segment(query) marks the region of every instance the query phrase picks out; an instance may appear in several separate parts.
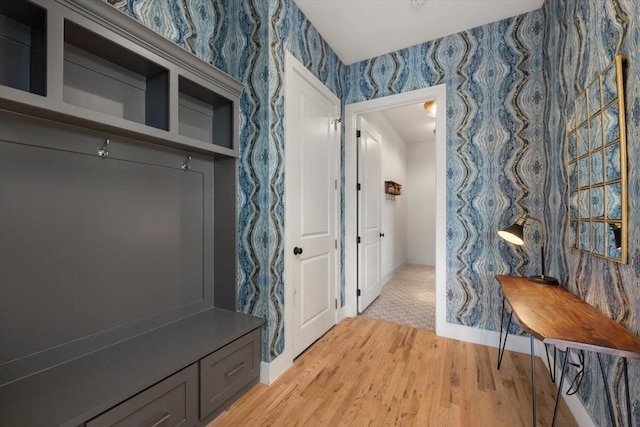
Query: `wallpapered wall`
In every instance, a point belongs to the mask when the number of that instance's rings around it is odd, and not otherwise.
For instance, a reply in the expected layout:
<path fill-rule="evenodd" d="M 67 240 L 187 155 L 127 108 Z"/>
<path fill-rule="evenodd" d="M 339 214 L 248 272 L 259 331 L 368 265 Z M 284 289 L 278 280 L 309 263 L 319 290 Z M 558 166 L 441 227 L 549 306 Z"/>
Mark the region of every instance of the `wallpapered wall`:
<path fill-rule="evenodd" d="M 442 83 L 449 86 L 447 190 L 450 196 L 448 200 L 448 317 L 450 322 L 496 330 L 499 325 L 499 291 L 493 275 L 517 270 L 523 274 L 536 271 L 537 261 L 534 244 L 530 256 L 523 256 L 522 249 L 507 245 L 497 238 L 496 230 L 509 223 L 525 209 L 537 217 L 542 215 L 546 163 L 543 136 L 544 85 L 542 71 L 543 15 L 540 11 L 485 26 L 344 67 L 297 7 L 289 0 L 266 2 L 191 0 L 168 2 L 161 0 L 107 0 L 113 5 L 176 43 L 245 83 L 241 101 L 241 142 L 239 207 L 240 217 L 240 245 L 239 309 L 266 318 L 264 359 L 268 361 L 280 354 L 283 346 L 282 294 L 283 148 L 283 51 L 287 48 L 347 104 Z M 533 237 L 539 239 L 540 231 L 535 229 Z"/>
<path fill-rule="evenodd" d="M 262 359 L 269 362 L 284 351 L 284 287 L 283 280 L 284 260 L 283 256 L 284 190 L 284 51 L 288 50 L 341 99 L 344 65 L 291 0 L 265 1 L 227 0 L 185 0 L 177 1 L 155 0 L 105 0 L 150 28 L 244 83 L 240 104 L 239 211 L 239 245 L 238 309 L 264 319 Z"/>
<path fill-rule="evenodd" d="M 542 65 L 543 16 L 541 11 L 499 22 L 345 67 L 291 0 L 266 2 L 193 0 L 170 2 L 159 0 L 107 0 L 113 5 L 176 43 L 245 83 L 241 101 L 241 139 L 239 213 L 239 309 L 266 318 L 263 360 L 270 361 L 283 351 L 283 163 L 284 138 L 283 89 L 284 49 L 288 49 L 347 104 L 446 82 L 449 88 L 447 190 L 449 195 L 447 232 L 448 276 L 448 320 L 455 323 L 495 330 L 499 327 L 499 291 L 493 276 L 516 269 L 524 274 L 536 271 L 537 256 L 521 256 L 522 249 L 508 246 L 497 238 L 496 230 L 509 223 L 525 209 L 539 218 L 542 214 L 544 181 L 546 165 L 542 123 L 544 92 Z M 536 260 L 529 267 L 527 259 Z"/>
<path fill-rule="evenodd" d="M 569 289 L 638 335 L 640 334 L 640 175 L 639 171 L 640 161 L 640 0 L 547 0 L 544 10 L 546 17 L 545 56 L 545 75 L 549 94 L 546 105 L 547 149 L 549 156 L 549 173 L 545 193 L 549 196 L 546 219 L 552 232 L 549 242 L 552 256 L 549 260 L 553 270 L 565 278 Z M 565 167 L 566 162 L 565 107 L 619 53 L 625 55 L 625 87 L 628 152 L 629 244 L 629 265 L 622 265 L 597 258 L 572 249 L 568 231 Z M 603 393 L 603 383 L 595 356 L 588 355 L 586 375 L 579 393 L 598 425 L 612 425 Z M 606 357 L 605 364 L 619 423 L 626 413 L 624 401 L 620 399 L 622 388 L 622 360 Z M 633 403 L 632 410 L 635 422 L 640 421 L 640 362 L 628 361 Z"/>
<path fill-rule="evenodd" d="M 447 88 L 447 322 L 493 330 L 499 330 L 501 294 L 494 275 L 517 272 L 533 275 L 539 267 L 535 245 L 524 246 L 524 250 L 533 251 L 527 256 L 523 256 L 520 248 L 506 244 L 497 236 L 497 230 L 511 223 L 525 211 L 538 218 L 543 214 L 544 189 L 547 161 L 545 157 L 543 120 L 545 89 L 541 65 L 544 22 L 542 11 L 536 11 L 516 18 L 505 20 L 347 66 L 346 104 L 445 83 Z M 534 230 L 532 238 L 540 239 L 540 230 Z"/>
<path fill-rule="evenodd" d="M 619 50 L 628 54 L 626 89 L 630 171 L 638 165 L 640 153 L 640 117 L 639 0 L 547 0 L 544 9 L 494 23 L 345 67 L 291 0 L 253 1 L 185 0 L 170 2 L 163 0 L 105 0 L 245 84 L 241 99 L 241 155 L 239 161 L 239 309 L 265 318 L 263 360 L 270 361 L 282 353 L 284 346 L 283 296 L 284 140 L 283 86 L 284 50 L 289 50 L 347 104 L 444 83 L 448 87 L 447 132 L 447 321 L 497 331 L 501 296 L 493 276 L 502 273 L 534 274 L 540 271 L 536 244 L 514 247 L 498 240 L 496 231 L 525 211 L 546 220 L 549 273 L 566 282 L 570 289 L 638 334 L 640 326 L 640 220 L 638 212 L 640 197 L 640 175 L 630 172 L 630 263 L 624 267 L 571 250 L 566 240 L 567 220 L 564 166 L 564 106 Z M 588 358 L 588 370 L 580 392 L 583 400 L 599 425 L 609 424 L 603 401 L 601 380 L 593 358 Z M 609 378 L 613 378 L 614 399 L 620 400 L 620 363 L 606 358 Z M 630 362 L 631 388 L 640 389 L 638 362 Z M 541 230 L 531 227 L 528 238 L 536 242 L 541 239 Z M 633 405 L 636 419 L 640 419 L 640 404 L 636 396 Z"/>

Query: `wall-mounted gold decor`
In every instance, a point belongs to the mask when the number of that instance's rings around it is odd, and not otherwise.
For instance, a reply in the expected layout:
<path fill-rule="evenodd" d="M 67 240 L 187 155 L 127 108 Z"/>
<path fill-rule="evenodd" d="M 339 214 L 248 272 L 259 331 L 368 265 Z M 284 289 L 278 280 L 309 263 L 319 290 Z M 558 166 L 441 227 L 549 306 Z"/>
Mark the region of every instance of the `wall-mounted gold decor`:
<path fill-rule="evenodd" d="M 569 105 L 566 112 L 567 128 L 569 203 L 569 214 L 573 246 L 579 250 L 622 263 L 627 263 L 627 164 L 625 110 L 622 74 L 622 58 L 619 54 Z"/>

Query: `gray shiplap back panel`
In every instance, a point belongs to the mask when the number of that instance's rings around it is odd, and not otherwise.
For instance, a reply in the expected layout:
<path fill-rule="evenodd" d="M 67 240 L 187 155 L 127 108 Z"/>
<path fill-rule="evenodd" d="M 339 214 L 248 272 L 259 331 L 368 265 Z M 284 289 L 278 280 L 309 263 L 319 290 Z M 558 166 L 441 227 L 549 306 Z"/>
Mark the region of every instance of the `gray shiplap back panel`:
<path fill-rule="evenodd" d="M 143 148 L 155 152 L 146 159 L 163 160 L 156 164 L 148 163 L 125 141 L 115 139 L 109 147 L 110 156 L 103 159 L 94 154 L 95 138 L 85 137 L 82 132 L 57 125 L 41 125 L 43 121 L 35 121 L 40 126 L 29 126 L 41 139 L 31 136 L 28 141 L 18 141 L 20 131 L 2 132 L 3 139 L 13 140 L 0 142 L 0 298 L 0 324 L 9 326 L 0 329 L 0 364 L 78 340 L 123 328 L 135 335 L 137 322 L 150 326 L 149 318 L 162 317 L 161 324 L 213 305 L 211 265 L 213 218 L 211 208 L 213 177 L 212 159 L 199 159 L 206 166 L 185 172 L 179 168 L 185 157 L 182 152 L 149 145 Z M 20 127 L 20 120 L 4 121 L 10 123 Z M 73 140 L 64 141 L 68 131 Z M 8 134 L 16 134 L 17 138 L 5 138 Z M 180 312 L 174 316 L 165 316 L 173 311 Z M 127 338 L 126 332 L 116 338 Z M 111 344 L 105 341 L 96 345 Z"/>

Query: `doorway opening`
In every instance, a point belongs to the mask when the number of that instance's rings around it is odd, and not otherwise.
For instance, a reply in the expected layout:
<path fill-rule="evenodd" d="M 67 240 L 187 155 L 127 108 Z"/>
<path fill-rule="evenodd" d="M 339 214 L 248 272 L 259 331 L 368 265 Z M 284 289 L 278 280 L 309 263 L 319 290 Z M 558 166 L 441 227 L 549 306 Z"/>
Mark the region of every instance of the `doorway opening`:
<path fill-rule="evenodd" d="M 440 111 L 446 111 L 446 88 L 444 84 L 423 89 L 347 105 L 345 109 L 345 223 L 345 298 L 344 315 L 355 316 L 358 310 L 357 303 L 358 273 L 358 224 L 356 215 L 358 203 L 357 185 L 358 181 L 357 140 L 356 134 L 358 117 L 365 114 L 382 110 L 419 103 L 429 100 L 435 100 Z M 435 219 L 435 269 L 436 283 L 435 287 L 436 301 L 436 333 L 441 334 L 439 330 L 446 324 L 446 155 L 446 115 L 441 113 L 435 118 L 435 126 L 438 130 L 435 135 L 435 172 L 436 176 Z"/>

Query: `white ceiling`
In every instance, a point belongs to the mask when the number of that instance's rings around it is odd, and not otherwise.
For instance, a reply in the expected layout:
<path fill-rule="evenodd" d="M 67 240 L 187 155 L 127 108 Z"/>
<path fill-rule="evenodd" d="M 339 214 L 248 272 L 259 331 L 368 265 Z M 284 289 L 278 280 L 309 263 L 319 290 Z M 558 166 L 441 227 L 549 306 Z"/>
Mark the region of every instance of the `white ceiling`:
<path fill-rule="evenodd" d="M 383 110 L 382 112 L 396 130 L 407 144 L 426 143 L 435 143 L 435 135 L 433 131 L 435 127 L 435 118 L 428 118 L 425 114 L 423 103 L 409 105 Z"/>
<path fill-rule="evenodd" d="M 517 15 L 540 8 L 545 0 L 294 0 L 299 7 L 343 62 L 347 65 L 431 40 Z"/>

